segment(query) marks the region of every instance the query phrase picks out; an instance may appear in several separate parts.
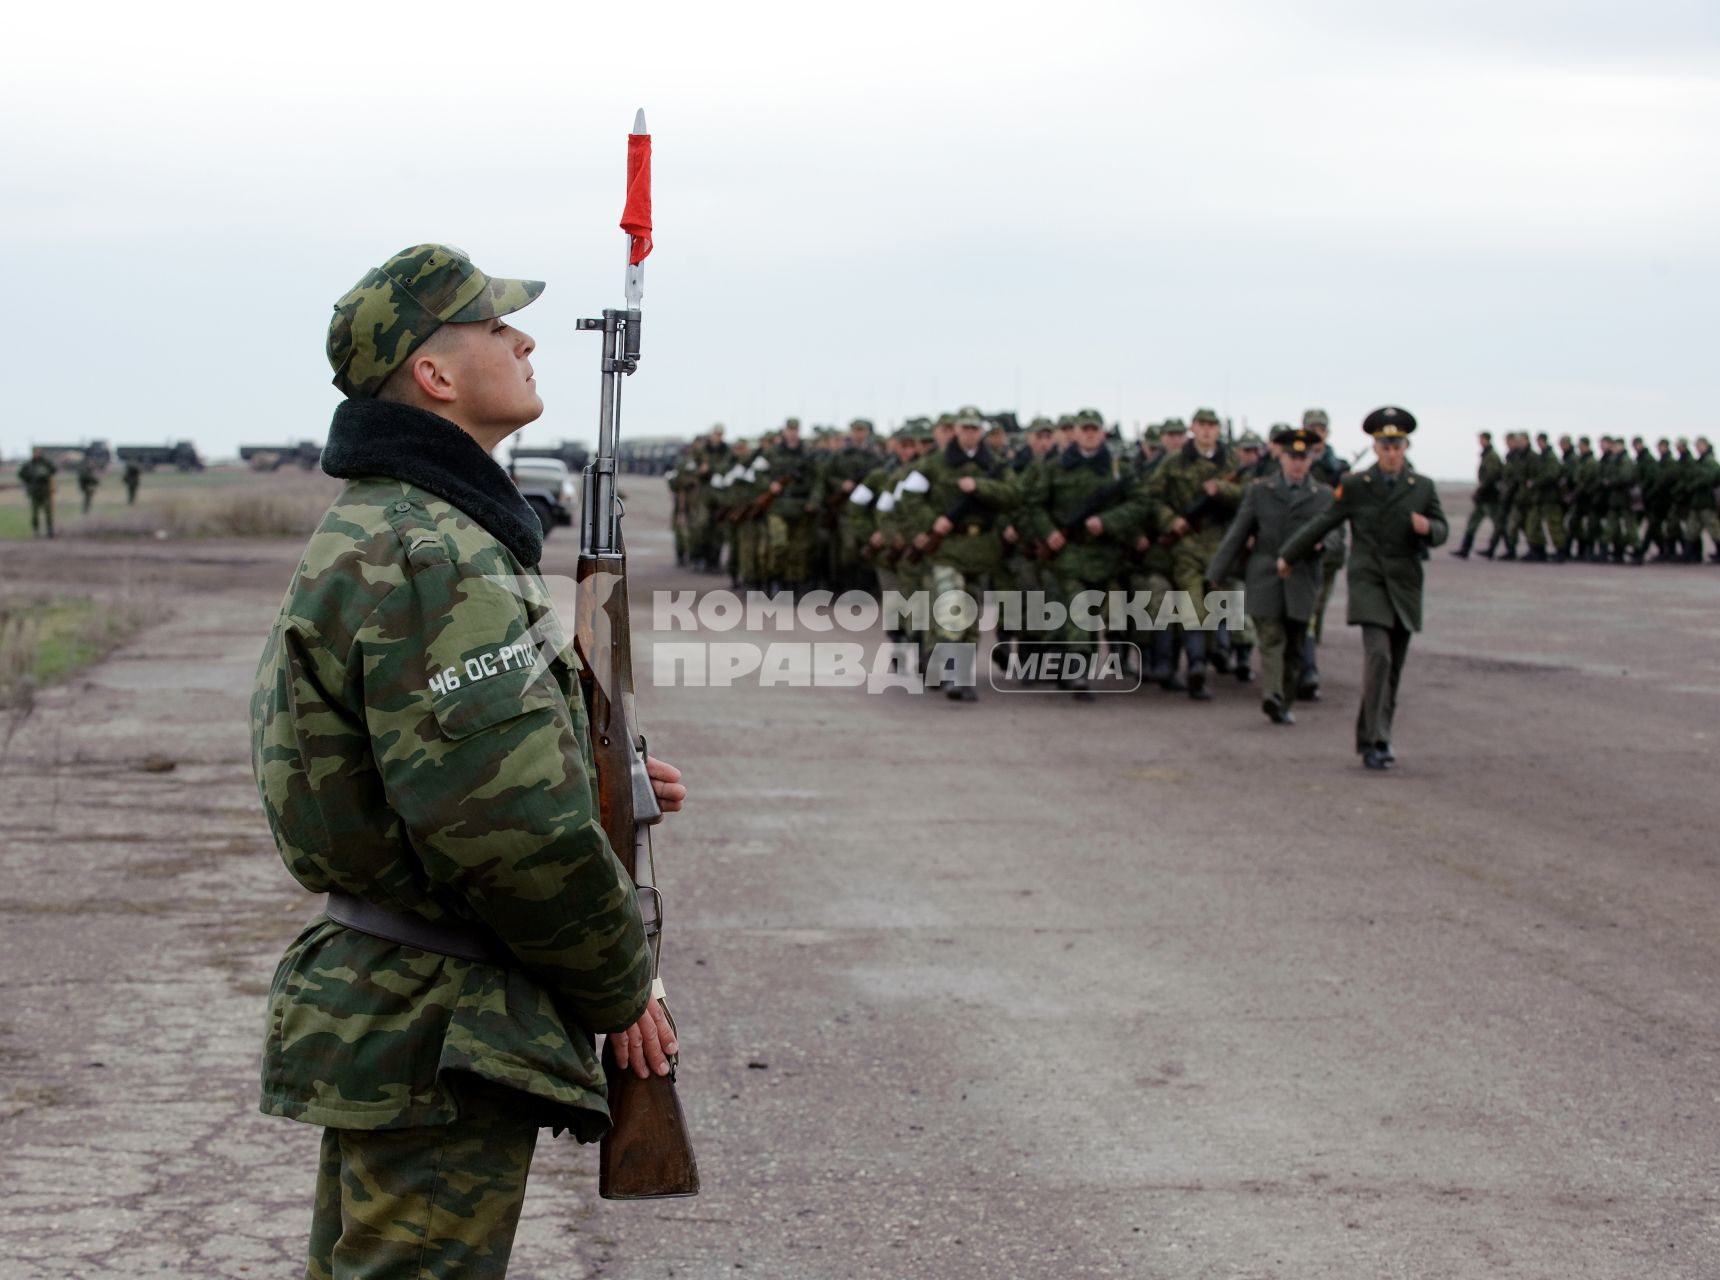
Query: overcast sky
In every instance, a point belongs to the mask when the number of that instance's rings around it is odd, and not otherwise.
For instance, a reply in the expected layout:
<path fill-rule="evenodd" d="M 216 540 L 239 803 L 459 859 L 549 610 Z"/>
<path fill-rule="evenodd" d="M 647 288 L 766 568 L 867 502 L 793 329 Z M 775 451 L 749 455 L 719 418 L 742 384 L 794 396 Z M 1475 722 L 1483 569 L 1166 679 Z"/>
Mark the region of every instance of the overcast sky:
<path fill-rule="evenodd" d="M 1053 415 L 1090 405 L 1129 428 L 1208 404 L 1258 429 L 1324 405 L 1353 453 L 1368 409 L 1398 402 L 1418 415 L 1417 464 L 1439 476 L 1469 475 L 1479 428 L 1711 433 L 1719 404 L 1714 307 L 1720 271 L 1720 6 L 1709 3 L 1267 1 L 1237 4 L 499 5 L 83 5 L 74 1 L 15 11 L 0 53 L 0 218 L 11 302 L 2 319 L 12 375 L 0 451 L 88 436 L 133 443 L 188 437 L 217 456 L 246 443 L 322 437 L 336 400 L 322 346 L 332 301 L 392 251 L 431 239 L 461 245 L 490 273 L 547 279 L 547 293 L 518 319 L 534 336 L 546 417 L 526 431 L 531 442 L 594 435 L 598 340 L 573 322 L 620 301 L 624 135 L 642 105 L 654 134 L 657 246 L 646 271 L 644 365 L 626 387 L 624 432 L 689 434 L 717 420 L 748 436 L 792 413 L 814 423 L 867 415 L 883 424 L 964 404 Z"/>

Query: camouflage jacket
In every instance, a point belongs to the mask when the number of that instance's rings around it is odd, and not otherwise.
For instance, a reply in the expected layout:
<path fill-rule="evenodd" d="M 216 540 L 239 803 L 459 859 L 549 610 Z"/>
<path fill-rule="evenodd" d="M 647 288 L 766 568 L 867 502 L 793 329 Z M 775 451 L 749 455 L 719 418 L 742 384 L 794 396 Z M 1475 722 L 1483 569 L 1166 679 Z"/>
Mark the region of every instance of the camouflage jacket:
<path fill-rule="evenodd" d="M 1106 444 L 1090 455 L 1084 455 L 1078 445 L 1072 443 L 1060 453 L 1048 454 L 1040 463 L 1033 492 L 1035 505 L 1022 513 L 1026 534 L 1039 544 L 1047 544 L 1053 532 L 1062 532 L 1067 542 L 1050 559 L 1058 574 L 1095 586 L 1104 584 L 1121 569 L 1124 548 L 1129 547 L 1148 519 L 1147 504 L 1135 481 L 1133 469 L 1127 460 L 1118 460 Z M 1086 519 L 1098 515 L 1104 531 L 1096 537 L 1085 528 Z"/>
<path fill-rule="evenodd" d="M 535 570 L 542 543 L 504 472 L 453 424 L 406 406 L 350 400 L 337 413 L 323 458 L 325 471 L 350 479 L 312 537 L 263 652 L 251 706 L 253 764 L 267 817 L 288 871 L 312 893 L 339 889 L 393 910 L 489 926 L 519 961 L 505 969 L 405 947 L 315 917 L 279 962 L 270 995 L 262 1076 L 263 1111 L 325 1126 L 368 1129 L 444 1123 L 454 1117 L 461 1072 L 532 1094 L 544 1123 L 593 1140 L 608 1127 L 603 1078 L 592 1036 L 631 1025 L 646 1006 L 650 965 L 633 889 L 596 819 L 587 718 L 570 649 Z"/>
<path fill-rule="evenodd" d="M 1014 472 L 982 442 L 973 457 L 968 457 L 953 440 L 944 451 L 929 454 L 917 464 L 931 486 L 925 494 L 904 493 L 901 503 L 906 535 L 931 534 L 937 517 L 949 518 L 953 527 L 929 559 L 973 576 L 997 571 L 1002 559 L 1001 529 L 1020 501 Z M 963 478 L 973 478 L 976 487 L 970 495 L 958 487 Z"/>
<path fill-rule="evenodd" d="M 1188 519 L 1192 527 L 1183 540 L 1200 548 L 1203 560 L 1216 549 L 1229 522 L 1241 503 L 1243 488 L 1234 478 L 1234 458 L 1222 443 L 1210 458 L 1201 456 L 1192 440 L 1155 467 L 1147 490 L 1160 526 L 1168 530 L 1178 516 Z M 1208 496 L 1204 487 L 1207 480 L 1217 481 L 1217 493 Z"/>
<path fill-rule="evenodd" d="M 58 470 L 56 465 L 44 458 L 32 458 L 23 463 L 19 468 L 17 474 L 30 499 L 41 501 L 48 499 L 53 491 L 54 477 Z"/>

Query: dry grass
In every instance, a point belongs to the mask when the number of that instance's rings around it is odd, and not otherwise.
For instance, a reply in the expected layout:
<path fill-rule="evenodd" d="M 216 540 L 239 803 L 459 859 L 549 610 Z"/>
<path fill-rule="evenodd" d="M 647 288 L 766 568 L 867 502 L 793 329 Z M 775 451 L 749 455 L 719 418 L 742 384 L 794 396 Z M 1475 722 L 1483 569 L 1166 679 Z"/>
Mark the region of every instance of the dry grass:
<path fill-rule="evenodd" d="M 112 475 L 104 481 L 90 513 L 85 516 L 75 492 L 68 498 L 63 485 L 56 506 L 56 529 L 60 536 L 87 538 L 305 537 L 314 529 L 343 482 L 319 473 L 291 469 L 266 474 L 238 468 L 191 475 L 158 472 L 144 476 L 136 506 L 126 505 L 123 488 Z M 0 490 L 0 537 L 29 537 L 27 502 L 15 486 L 8 491 Z"/>
<path fill-rule="evenodd" d="M 51 682 L 64 679 L 107 656 L 157 613 L 142 600 L 124 594 L 103 599 L 52 597 L 44 595 L 0 597 L 0 708 L 27 713 L 33 703 L 35 690 Z"/>

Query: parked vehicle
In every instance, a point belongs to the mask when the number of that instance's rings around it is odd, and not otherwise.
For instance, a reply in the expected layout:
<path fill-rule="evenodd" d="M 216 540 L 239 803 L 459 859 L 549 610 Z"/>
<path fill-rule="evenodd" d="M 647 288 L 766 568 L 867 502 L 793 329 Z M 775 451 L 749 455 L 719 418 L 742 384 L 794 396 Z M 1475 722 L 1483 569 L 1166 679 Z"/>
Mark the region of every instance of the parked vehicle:
<path fill-rule="evenodd" d="M 536 457 L 516 457 L 510 465 L 509 471 L 519 489 L 538 516 L 546 539 L 556 526 L 572 525 L 578 504 L 578 484 L 566 463 L 557 459 Z"/>

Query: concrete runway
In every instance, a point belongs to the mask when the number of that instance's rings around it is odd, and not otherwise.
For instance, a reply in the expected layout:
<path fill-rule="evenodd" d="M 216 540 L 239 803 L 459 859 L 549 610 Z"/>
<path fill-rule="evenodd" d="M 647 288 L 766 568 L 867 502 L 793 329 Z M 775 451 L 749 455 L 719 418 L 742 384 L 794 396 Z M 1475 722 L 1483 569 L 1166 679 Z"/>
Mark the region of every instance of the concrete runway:
<path fill-rule="evenodd" d="M 984 695 L 978 705 L 849 689 L 641 689 L 641 715 L 654 751 L 684 768 L 693 798 L 656 841 L 668 917 L 664 972 L 683 1037 L 681 1089 L 695 1132 L 705 1191 L 697 1200 L 617 1205 L 596 1199 L 594 1153 L 563 1142 L 541 1144 L 513 1276 L 957 1276 L 1696 1278 L 1720 1275 L 1720 872 L 1712 794 L 1720 704 L 1720 569 L 1460 564 L 1435 552 L 1426 631 L 1411 647 L 1391 776 L 1366 775 L 1350 750 L 1360 645 L 1336 624 L 1323 660 L 1327 699 L 1280 729 L 1260 715 L 1256 691 L 1222 678 L 1208 706 L 1151 690 L 1078 705 L 1063 697 Z M 279 542 L 128 546 L 68 542 L 7 548 L 8 587 L 71 577 L 162 599 L 162 622 L 11 726 L 0 779 L 0 1276 L 286 1276 L 301 1265 L 318 1132 L 255 1113 L 263 993 L 279 952 L 311 908 L 275 857 L 250 779 L 245 708 L 254 661 L 299 549 Z M 650 631 L 649 591 L 719 585 L 672 568 L 660 481 L 629 480 L 639 672 L 650 673 Z M 545 572 L 573 572 L 574 540 L 553 537 Z"/>

